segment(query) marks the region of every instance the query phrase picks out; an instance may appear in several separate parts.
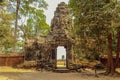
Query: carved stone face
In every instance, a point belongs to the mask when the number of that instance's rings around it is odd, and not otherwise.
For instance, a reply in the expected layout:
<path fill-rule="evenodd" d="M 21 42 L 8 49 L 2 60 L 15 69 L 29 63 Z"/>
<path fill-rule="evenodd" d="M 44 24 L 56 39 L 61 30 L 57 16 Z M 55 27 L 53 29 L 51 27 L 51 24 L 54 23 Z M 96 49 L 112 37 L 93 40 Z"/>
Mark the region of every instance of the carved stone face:
<path fill-rule="evenodd" d="M 68 24 L 69 25 L 70 24 L 69 21 L 71 20 L 70 17 L 69 13 L 69 9 L 67 5 L 68 4 L 63 3 L 65 2 L 60 2 L 62 3 L 58 4 L 58 8 L 57 6 L 55 13 L 54 11 L 54 17 L 51 22 L 51 30 L 54 31 L 58 30 L 56 29 L 61 29 L 62 30 L 66 28 Z M 54 29 L 55 30 L 53 30 L 53 29 Z"/>

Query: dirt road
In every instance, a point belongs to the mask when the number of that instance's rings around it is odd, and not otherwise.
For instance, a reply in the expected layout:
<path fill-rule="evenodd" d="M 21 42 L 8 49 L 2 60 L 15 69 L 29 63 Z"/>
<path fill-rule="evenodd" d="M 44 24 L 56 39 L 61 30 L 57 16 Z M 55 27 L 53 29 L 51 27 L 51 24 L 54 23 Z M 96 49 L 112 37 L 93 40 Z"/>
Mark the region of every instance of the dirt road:
<path fill-rule="evenodd" d="M 0 72 L 0 76 L 3 76 L 7 78 L 5 79 L 4 80 L 119 80 L 120 78 L 120 77 L 112 77 L 108 76 L 110 77 L 107 76 L 99 75 L 99 77 L 95 77 L 94 74 L 84 73 L 86 72 L 78 73 L 60 73 L 46 72 Z M 1 80 L 2 80 L 4 79 L 0 79 Z"/>
<path fill-rule="evenodd" d="M 100 74 L 101 73 L 105 72 L 100 70 L 98 72 L 97 70 L 98 76 L 99 77 L 95 77 L 94 72 L 95 71 L 90 69 L 84 70 L 83 71 L 78 73 L 78 72 L 62 73 L 49 72 L 43 71 L 44 72 L 34 70 L 32 69 L 26 69 L 28 70 L 24 69 L 17 69 L 9 67 L 0 67 L 0 80 L 120 80 L 120 76 L 118 77 L 105 76 Z M 116 71 L 119 71 L 120 72 L 119 70 Z"/>

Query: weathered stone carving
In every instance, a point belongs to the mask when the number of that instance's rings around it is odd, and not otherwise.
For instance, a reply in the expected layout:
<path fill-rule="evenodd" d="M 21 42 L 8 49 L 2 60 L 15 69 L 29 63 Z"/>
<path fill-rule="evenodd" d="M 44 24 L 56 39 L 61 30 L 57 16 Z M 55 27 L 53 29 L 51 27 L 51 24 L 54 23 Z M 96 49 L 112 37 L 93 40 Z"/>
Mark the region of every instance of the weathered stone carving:
<path fill-rule="evenodd" d="M 70 39 L 66 36 L 69 34 L 66 33 L 66 29 L 71 26 L 72 23 L 70 22 L 72 21 L 69 14 L 69 10 L 67 4 L 66 4 L 63 2 L 61 2 L 56 9 L 55 13 L 54 11 L 54 16 L 51 22 L 51 30 L 50 30 L 48 35 L 41 40 L 46 40 L 41 43 L 39 43 L 41 39 L 41 38 L 34 42 L 33 45 L 32 44 L 34 50 L 32 51 L 30 47 L 30 52 L 32 53 L 31 56 L 34 52 L 34 56 L 33 54 L 32 58 L 37 56 L 39 60 L 43 58 L 44 57 L 47 61 L 52 63 L 52 64 L 56 65 L 56 56 L 57 52 L 56 50 L 58 46 L 64 46 L 66 48 L 68 57 L 67 58 L 67 67 L 69 63 L 69 62 L 71 59 L 71 48 L 72 44 Z M 39 47 L 34 47 L 37 46 Z"/>
<path fill-rule="evenodd" d="M 63 2 L 59 3 L 61 4 L 58 4 L 58 8 L 57 6 L 55 13 L 54 11 L 54 17 L 51 22 L 51 30 L 53 31 L 54 29 L 54 31 L 58 32 L 59 30 L 63 30 L 63 31 L 67 28 L 70 23 L 71 25 L 71 19 L 70 18 L 68 6 Z M 57 30 L 58 31 L 56 31 L 56 30 Z"/>

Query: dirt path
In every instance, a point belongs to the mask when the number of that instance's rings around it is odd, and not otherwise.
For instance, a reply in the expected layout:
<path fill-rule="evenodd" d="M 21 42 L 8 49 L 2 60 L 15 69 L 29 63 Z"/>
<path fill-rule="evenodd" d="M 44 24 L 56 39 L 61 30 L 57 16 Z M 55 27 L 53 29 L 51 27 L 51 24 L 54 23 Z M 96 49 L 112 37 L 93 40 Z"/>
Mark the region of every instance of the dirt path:
<path fill-rule="evenodd" d="M 79 73 L 60 73 L 46 72 L 2 72 L 1 71 L 0 76 L 3 76 L 7 78 L 5 79 L 0 79 L 1 80 L 120 80 L 120 77 L 111 77 L 109 76 L 110 77 L 107 76 L 99 75 L 99 77 L 95 77 L 94 74 L 89 74 L 88 72 L 86 73 L 83 72 Z"/>
<path fill-rule="evenodd" d="M 43 71 L 43 72 L 32 70 L 19 69 L 15 69 L 10 67 L 0 67 L 0 80 L 120 80 L 120 77 L 114 77 L 101 75 L 100 73 L 104 71 L 96 71 L 98 72 L 98 76 L 100 77 L 95 77 L 94 72 L 94 70 L 89 69 L 85 71 L 83 71 L 79 73 L 76 72 L 72 73 L 61 73 L 49 72 Z"/>

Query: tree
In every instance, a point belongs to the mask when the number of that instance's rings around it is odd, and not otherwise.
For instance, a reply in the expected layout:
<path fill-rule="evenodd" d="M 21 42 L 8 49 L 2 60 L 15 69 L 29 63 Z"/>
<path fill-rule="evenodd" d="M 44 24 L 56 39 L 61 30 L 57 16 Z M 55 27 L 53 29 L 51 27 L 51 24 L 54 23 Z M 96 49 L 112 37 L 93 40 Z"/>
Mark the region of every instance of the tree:
<path fill-rule="evenodd" d="M 114 39 L 116 40 L 113 40 L 111 35 L 111 39 L 110 36 L 108 41 L 109 45 L 109 49 L 108 58 L 108 63 L 107 72 L 108 74 L 112 74 L 112 75 L 116 72 L 115 69 L 117 68 L 119 61 L 119 54 L 120 50 L 119 52 L 120 46 L 120 42 L 119 38 L 120 36 L 119 32 L 120 20 L 119 22 L 120 17 L 119 12 L 120 14 L 120 3 L 118 2 L 116 1 L 118 0 L 114 0 L 110 2 L 110 4 L 114 4 L 111 8 L 113 9 L 112 14 L 112 18 L 111 23 L 112 21 L 111 25 L 113 30 L 112 31 L 112 35 L 113 33 L 115 37 L 118 37 Z M 116 57 L 115 62 L 114 64 L 113 58 L 112 51 L 113 53 L 113 48 L 116 48 L 114 52 L 116 53 Z M 116 44 L 117 45 L 112 47 L 113 43 L 112 45 L 112 41 L 115 41 L 113 42 L 117 41 Z"/>
<path fill-rule="evenodd" d="M 117 42 L 117 47 L 116 56 L 116 60 L 115 67 L 119 66 L 120 65 L 119 60 L 120 56 L 119 58 L 120 52 L 120 27 L 118 27 L 118 30 L 117 39 L 118 37 Z"/>
<path fill-rule="evenodd" d="M 99 54 L 99 55 L 104 52 L 107 50 L 103 50 L 107 48 L 108 47 L 104 45 L 107 44 L 106 39 L 107 39 L 107 35 L 109 31 L 111 26 L 110 25 L 110 21 L 111 17 L 110 13 L 106 11 L 108 9 L 105 6 L 104 1 L 100 1 L 94 0 L 91 1 L 83 0 L 78 1 L 70 0 L 70 3 L 69 3 L 72 14 L 74 18 L 75 27 L 76 31 L 76 34 L 79 39 L 80 42 L 78 42 L 79 51 L 82 51 L 80 52 L 86 54 L 86 57 L 90 57 L 91 55 L 92 54 L 96 56 Z M 84 5 L 79 5 L 82 4 Z"/>
<path fill-rule="evenodd" d="M 116 59 L 114 66 L 115 70 L 119 65 L 119 61 L 120 49 L 120 26 L 119 28 L 120 24 L 120 20 L 119 22 L 120 17 L 119 12 L 120 14 L 120 2 L 117 1 L 119 0 L 115 0 L 115 4 L 114 7 L 115 5 L 114 9 L 113 20 L 114 31 L 116 32 L 114 32 L 116 39 L 115 38 L 116 42 L 116 47 L 115 45 L 116 49 L 115 48 L 116 52 L 115 50 L 116 54 L 116 58 L 115 61 Z"/>
<path fill-rule="evenodd" d="M 18 25 L 18 13 L 20 5 L 20 0 L 17 0 L 16 3 L 17 3 L 16 8 L 16 15 L 15 19 L 16 17 L 15 21 L 15 25 L 14 38 L 14 53 L 16 53 L 16 47 L 17 41 L 17 37 Z"/>
<path fill-rule="evenodd" d="M 12 25 L 12 20 L 14 20 L 14 19 L 13 15 L 9 14 L 5 7 L 6 7 L 10 6 L 6 3 L 8 2 L 4 2 L 0 3 L 0 51 L 2 51 L 2 53 L 11 52 L 11 47 L 13 47 L 13 39 L 12 30 L 13 30 L 11 26 L 9 25 Z"/>
<path fill-rule="evenodd" d="M 7 52 L 11 52 L 11 47 L 13 47 L 13 38 L 12 33 L 9 27 L 5 26 L 0 26 L 0 41 L 1 39 L 0 44 L 0 48 L 3 54 L 5 52 L 6 53 Z"/>
<path fill-rule="evenodd" d="M 47 3 L 43 0 L 23 0 L 19 2 L 18 1 L 20 0 L 16 1 L 18 2 L 18 6 L 16 3 L 15 5 L 16 0 L 9 0 L 9 2 L 11 6 L 10 8 L 9 6 L 9 8 L 13 14 L 16 12 L 16 18 L 17 18 L 19 19 L 15 22 L 19 21 L 19 23 L 14 25 L 18 25 L 17 29 L 16 27 L 15 30 L 15 34 L 18 34 L 15 36 L 17 41 L 16 43 L 21 43 L 25 41 L 25 43 L 28 39 L 37 37 L 41 35 L 46 35 L 49 29 L 50 28 L 46 22 L 46 18 L 44 14 L 44 9 L 48 8 L 47 7 Z M 19 38 L 22 38 L 22 40 L 21 42 Z M 18 8 L 19 6 L 19 10 L 17 10 Z M 17 9 L 14 8 L 16 7 Z M 18 44 L 17 45 L 18 47 Z"/>
<path fill-rule="evenodd" d="M 46 18 L 44 14 L 43 8 L 46 8 L 47 6 L 46 2 L 43 0 L 39 0 L 37 1 L 31 0 L 31 2 L 27 1 L 23 1 L 23 3 L 21 5 L 20 11 L 20 15 L 28 19 L 24 20 L 23 19 L 23 23 L 20 27 L 20 28 L 23 32 L 27 38 L 30 37 L 36 36 L 40 36 L 42 34 L 46 34 L 48 32 L 49 28 L 49 27 L 46 22 Z M 24 23 L 26 20 L 26 24 Z M 34 6 L 29 6 L 32 5 Z"/>
<path fill-rule="evenodd" d="M 76 34 L 78 37 L 79 38 L 78 45 L 74 45 L 77 46 L 78 46 L 80 52 L 86 54 L 85 56 L 89 58 L 88 59 L 94 55 L 94 53 L 98 55 L 98 56 L 102 53 L 107 53 L 108 50 L 108 64 L 107 68 L 108 68 L 106 72 L 109 74 L 114 74 L 115 72 L 115 68 L 116 68 L 114 64 L 113 63 L 113 58 L 112 53 L 113 49 L 113 45 L 112 40 L 113 42 L 112 35 L 114 33 L 116 33 L 116 27 L 118 27 L 120 25 L 119 20 L 119 8 L 120 10 L 119 6 L 120 4 L 115 2 L 118 2 L 115 0 L 104 0 L 106 1 L 98 0 L 89 0 L 91 1 L 85 0 L 70 0 L 69 4 L 72 15 L 74 18 L 75 27 L 76 31 Z M 117 60 L 118 58 L 119 52 L 117 52 Z M 108 48 L 107 50 L 107 46 L 108 44 Z M 118 48 L 117 51 L 119 51 Z M 96 58 L 96 57 L 97 56 L 93 57 Z M 119 43 L 119 40 L 118 41 Z"/>
<path fill-rule="evenodd" d="M 63 56 L 62 54 L 62 60 L 66 59 L 65 58 L 64 54 Z"/>
<path fill-rule="evenodd" d="M 9 24 L 9 30 L 10 34 L 12 34 L 12 38 L 15 40 L 14 41 L 14 52 L 16 52 L 16 47 L 17 49 L 17 50 L 21 48 L 22 45 L 22 48 L 25 40 L 26 42 L 26 39 L 31 38 L 39 37 L 41 35 L 46 35 L 49 29 L 50 28 L 46 22 L 46 18 L 44 14 L 44 9 L 48 8 L 47 7 L 47 3 L 43 0 L 21 0 L 23 1 L 19 0 L 7 0 L 0 3 L 0 11 L 2 15 L 0 15 L 0 22 L 2 27 L 5 26 L 7 28 Z M 14 29 L 12 28 L 13 24 L 13 22 L 15 22 L 14 25 L 15 25 Z M 13 36 L 13 35 L 14 33 L 14 39 Z M 11 33 L 10 31 L 11 31 L 12 31 Z"/>
<path fill-rule="evenodd" d="M 108 39 L 108 52 L 109 50 L 108 54 L 108 58 L 107 69 L 106 73 L 109 74 L 114 74 L 115 70 L 115 66 L 114 66 L 113 62 L 112 49 L 112 34 L 109 34 Z"/>
<path fill-rule="evenodd" d="M 0 2 L 3 2 L 3 0 L 0 0 Z"/>

